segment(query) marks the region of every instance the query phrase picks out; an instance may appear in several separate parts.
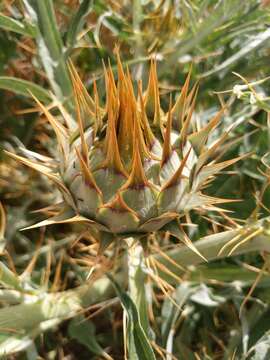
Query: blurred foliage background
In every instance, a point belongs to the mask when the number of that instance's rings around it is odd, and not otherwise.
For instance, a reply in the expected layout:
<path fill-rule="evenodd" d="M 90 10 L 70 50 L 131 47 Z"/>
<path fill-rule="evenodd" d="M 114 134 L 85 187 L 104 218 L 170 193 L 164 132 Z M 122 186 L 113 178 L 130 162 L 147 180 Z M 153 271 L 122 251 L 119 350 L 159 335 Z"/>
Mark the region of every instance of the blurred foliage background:
<path fill-rule="evenodd" d="M 74 288 L 85 282 L 87 271 L 82 263 L 75 262 L 74 227 L 67 225 L 20 232 L 20 229 L 42 218 L 42 214 L 33 212 L 61 199 L 48 180 L 5 156 L 3 149 L 19 152 L 26 147 L 45 155 L 54 154 L 56 143 L 51 128 L 39 113 L 29 91 L 53 109 L 60 102 L 67 107 L 73 93 L 65 61 L 71 58 L 91 95 L 95 79 L 99 94 L 104 97 L 103 61 L 110 62 L 115 72 L 116 68 L 114 49 L 119 46 L 123 63 L 128 65 L 134 77 L 146 83 L 150 57 L 156 57 L 163 107 L 168 107 L 170 93 L 175 97 L 190 70 L 192 85 L 198 80 L 200 85 L 195 114 L 196 120 L 202 125 L 221 107 L 225 106 L 225 115 L 216 135 L 230 129 L 228 145 L 220 150 L 220 157 L 225 160 L 248 153 L 248 157 L 223 172 L 207 189 L 208 193 L 224 198 L 241 200 L 223 206 L 232 219 L 210 213 L 194 216 L 193 222 L 198 225 L 190 234 L 194 241 L 215 231 L 223 231 L 235 225 L 263 224 L 270 240 L 268 215 L 270 207 L 269 168 L 270 127 L 267 115 L 269 110 L 270 76 L 269 60 L 270 52 L 270 2 L 255 0 L 159 0 L 107 0 L 80 1 L 76 0 L 37 1 L 33 0 L 1 0 L 0 8 L 0 199 L 3 206 L 0 235 L 3 266 L 20 275 L 21 282 L 41 291 L 40 295 Z M 269 255 L 264 251 L 256 251 L 195 266 L 189 268 L 169 298 L 158 292 L 154 301 L 151 325 L 155 332 L 155 351 L 158 359 L 250 359 L 257 360 L 270 358 Z M 61 321 L 45 326 L 34 333 L 30 323 L 23 336 L 16 332 L 16 347 L 13 338 L 0 330 L 0 352 L 9 359 L 123 359 L 122 310 L 117 298 L 111 297 L 68 320 L 66 314 Z M 0 300 L 4 310 L 8 305 L 20 302 L 18 293 L 0 293 Z M 6 273 L 2 269 L 2 290 L 9 289 L 18 290 Z M 250 291 L 250 297 L 239 317 L 240 306 Z M 30 316 L 25 309 L 21 316 Z"/>

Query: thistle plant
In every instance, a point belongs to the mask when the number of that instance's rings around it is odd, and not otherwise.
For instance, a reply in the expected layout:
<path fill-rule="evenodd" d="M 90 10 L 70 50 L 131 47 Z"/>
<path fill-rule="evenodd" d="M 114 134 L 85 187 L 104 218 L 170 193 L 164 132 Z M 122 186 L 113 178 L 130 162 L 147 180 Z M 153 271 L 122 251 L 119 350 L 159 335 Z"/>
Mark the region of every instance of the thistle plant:
<path fill-rule="evenodd" d="M 40 109 L 54 130 L 58 141 L 58 149 L 55 158 L 45 156 L 23 149 L 25 157 L 11 153 L 7 153 L 13 158 L 45 175 L 55 184 L 62 194 L 63 201 L 49 208 L 57 214 L 25 229 L 55 224 L 77 223 L 85 225 L 75 231 L 87 232 L 98 246 L 97 256 L 96 260 L 85 258 L 83 262 L 88 263 L 91 278 L 112 270 L 115 266 L 119 269 L 120 263 L 112 260 L 120 250 L 122 261 L 127 248 L 128 258 L 127 279 L 130 298 L 123 294 L 115 282 L 115 288 L 129 317 L 128 326 L 132 326 L 138 320 L 142 343 L 134 345 L 134 338 L 128 340 L 128 350 L 130 354 L 141 351 L 144 346 L 149 350 L 146 359 L 155 358 L 147 336 L 149 332 L 149 322 L 147 313 L 146 284 L 149 275 L 168 297 L 170 287 L 167 277 L 179 278 L 168 267 L 150 256 L 153 249 L 157 249 L 167 233 L 178 239 L 186 245 L 199 257 L 206 261 L 207 254 L 200 254 L 184 230 L 191 211 L 204 212 L 219 210 L 216 205 L 229 200 L 207 196 L 204 189 L 219 171 L 236 162 L 239 158 L 218 162 L 217 157 L 218 151 L 228 136 L 226 132 L 216 141 L 209 145 L 208 138 L 217 126 L 222 116 L 223 109 L 199 129 L 193 118 L 198 87 L 196 83 L 190 90 L 190 76 L 188 76 L 174 105 L 171 100 L 167 111 L 162 110 L 157 77 L 156 62 L 152 59 L 146 91 L 143 91 L 141 81 L 137 85 L 137 95 L 128 69 L 124 71 L 119 55 L 117 53 L 118 75 L 116 83 L 110 66 L 104 70 L 106 90 L 106 104 L 102 106 L 95 83 L 92 97 L 88 94 L 73 65 L 69 63 L 74 92 L 74 103 L 76 110 L 76 122 L 69 117 L 61 106 L 59 110 L 60 116 L 54 116 L 39 100 L 35 99 Z M 68 303 L 67 308 L 72 314 L 78 311 L 82 303 L 81 297 L 75 292 L 73 301 Z M 111 261 L 111 265 L 105 267 L 98 261 L 104 252 Z M 82 285 L 79 295 L 87 293 L 88 285 Z M 63 320 L 67 316 L 65 311 L 58 316 Z M 65 305 L 66 294 L 63 293 Z"/>
<path fill-rule="evenodd" d="M 14 41 L 28 52 L 24 42 L 30 36 L 33 51 L 27 61 L 36 76 L 17 75 L 40 82 L 42 87 L 29 81 L 5 76 L 0 76 L 0 87 L 36 102 L 35 113 L 39 112 L 42 127 L 34 126 L 37 138 L 42 139 L 41 154 L 31 132 L 26 143 L 16 132 L 11 140 L 8 130 L 2 137 L 10 159 L 1 164 L 0 194 L 4 207 L 0 206 L 0 240 L 2 260 L 0 264 L 0 358 L 25 350 L 27 358 L 63 358 L 67 352 L 85 358 L 76 347 L 79 343 L 89 350 L 93 358 L 165 359 L 219 358 L 245 359 L 256 350 L 252 333 L 254 324 L 267 320 L 269 296 L 269 219 L 266 215 L 268 210 L 269 166 L 267 159 L 267 131 L 261 109 L 269 111 L 268 98 L 255 93 L 253 87 L 265 83 L 256 79 L 258 67 L 262 73 L 266 55 L 257 63 L 258 54 L 242 67 L 242 58 L 257 49 L 270 37 L 267 27 L 268 16 L 256 0 L 243 4 L 233 0 L 216 3 L 192 2 L 133 2 L 133 10 L 129 12 L 129 1 L 121 3 L 83 0 L 71 20 L 68 12 L 74 1 L 56 7 L 57 19 L 64 15 L 65 20 L 58 29 L 51 0 L 39 2 L 24 0 L 24 7 L 6 1 L 9 11 L 0 16 L 0 27 L 15 32 Z M 254 205 L 243 201 L 235 215 L 227 212 L 233 205 L 218 206 L 230 202 L 231 192 L 227 185 L 234 183 L 236 197 L 241 198 L 244 191 L 250 201 L 249 186 L 238 189 L 238 178 L 244 173 L 247 180 L 250 161 L 256 167 L 261 159 L 263 164 L 253 177 L 256 181 L 256 208 L 248 219 L 242 220 Z M 251 115 L 260 125 L 256 134 L 263 138 L 263 146 L 258 145 L 262 159 L 251 154 L 246 162 L 235 163 L 255 148 L 246 124 Z M 106 29 L 115 35 L 122 48 L 123 64 L 118 52 L 101 74 L 95 55 L 102 50 L 105 58 L 110 55 L 115 44 Z M 171 71 L 171 66 L 191 60 L 195 62 L 175 99 L 163 94 L 187 74 L 187 65 L 179 67 L 183 75 Z M 252 72 L 252 83 L 233 87 L 235 79 L 227 74 L 228 68 L 238 64 L 244 77 Z M 227 98 L 228 91 L 220 98 L 222 105 L 237 102 L 237 106 L 224 106 L 218 113 L 210 89 L 223 90 L 233 88 L 233 101 Z M 27 227 L 30 231 L 16 232 L 16 228 L 32 224 L 35 220 L 29 210 L 29 205 L 44 206 L 37 215 L 47 219 Z M 70 55 L 82 75 L 100 75 L 106 86 L 86 78 L 82 81 L 71 61 L 66 61 Z M 151 60 L 148 82 L 145 77 L 149 53 L 157 52 L 158 66 L 155 60 Z M 17 216 L 12 213 L 14 201 L 6 201 L 11 196 L 16 196 L 16 203 L 23 203 Z M 252 112 L 246 110 L 236 98 L 252 100 Z M 142 72 L 132 68 L 132 76 L 124 64 L 145 64 Z M 90 62 L 84 51 L 78 56 L 78 46 L 90 46 Z M 198 84 L 193 79 L 202 74 L 204 78 L 197 100 Z M 224 169 L 233 164 L 236 176 L 228 176 Z M 51 346 L 49 329 L 59 335 Z M 35 180 L 23 164 L 37 171 Z M 257 261 L 245 253 L 256 252 Z M 258 351 L 268 342 L 262 339 Z M 230 44 L 232 38 L 238 41 L 235 47 Z M 224 257 L 241 255 L 228 261 Z M 220 82 L 211 81 L 216 74 Z M 13 176 L 16 186 L 8 182 Z M 87 91 L 93 82 L 91 96 Z M 120 302 L 125 312 L 118 311 Z M 162 82 L 158 82 L 157 66 Z M 246 336 L 241 335 L 241 324 Z M 92 49 L 93 42 L 99 49 Z"/>
<path fill-rule="evenodd" d="M 92 234 L 102 241 L 103 233 L 114 239 L 132 237 L 143 238 L 152 233 L 181 230 L 184 235 L 181 225 L 185 216 L 192 210 L 215 211 L 215 205 L 229 200 L 210 197 L 202 191 L 219 171 L 235 162 L 238 158 L 222 162 L 215 161 L 215 154 L 227 137 L 227 132 L 213 144 L 207 145 L 208 136 L 215 128 L 222 117 L 222 110 L 201 129 L 197 129 L 192 120 L 197 90 L 196 83 L 190 91 L 188 76 L 181 92 L 174 105 L 170 104 L 167 113 L 161 108 L 155 60 L 151 62 L 149 79 L 147 89 L 143 92 L 141 83 L 138 84 L 138 95 L 135 96 L 131 77 L 127 69 L 125 73 L 118 55 L 118 80 L 116 85 L 111 68 L 105 69 L 106 89 L 106 106 L 101 107 L 96 87 L 93 98 L 87 93 L 72 64 L 70 66 L 74 89 L 77 125 L 63 113 L 63 121 L 59 121 L 36 99 L 40 107 L 55 131 L 58 142 L 58 158 L 48 158 L 32 152 L 28 158 L 9 153 L 9 155 L 45 175 L 54 182 L 63 195 L 63 202 L 54 209 L 59 212 L 53 217 L 29 227 L 30 228 L 58 223 L 85 223 Z M 183 240 L 193 246 L 183 234 Z"/>

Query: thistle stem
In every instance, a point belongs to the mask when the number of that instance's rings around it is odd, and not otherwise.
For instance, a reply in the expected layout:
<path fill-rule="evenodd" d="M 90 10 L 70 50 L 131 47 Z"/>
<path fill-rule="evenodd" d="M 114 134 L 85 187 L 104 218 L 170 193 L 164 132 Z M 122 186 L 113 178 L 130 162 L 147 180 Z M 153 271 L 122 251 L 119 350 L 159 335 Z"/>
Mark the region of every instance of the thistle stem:
<path fill-rule="evenodd" d="M 132 238 L 127 238 L 128 250 L 128 280 L 129 294 L 137 308 L 142 326 L 145 332 L 147 333 L 149 328 L 149 323 L 147 311 L 147 300 L 146 295 L 147 291 L 146 286 L 147 276 L 146 276 L 144 259 L 143 248 L 139 242 Z"/>

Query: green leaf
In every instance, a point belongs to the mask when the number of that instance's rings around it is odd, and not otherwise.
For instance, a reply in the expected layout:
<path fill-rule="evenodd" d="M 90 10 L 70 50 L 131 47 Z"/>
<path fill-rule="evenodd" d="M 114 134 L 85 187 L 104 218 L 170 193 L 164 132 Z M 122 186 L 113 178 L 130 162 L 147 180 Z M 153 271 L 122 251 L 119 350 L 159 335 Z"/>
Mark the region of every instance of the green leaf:
<path fill-rule="evenodd" d="M 0 203 L 0 252 L 1 254 L 4 250 L 6 243 L 5 235 L 6 227 L 6 214 L 3 206 L 2 205 L 1 200 Z"/>
<path fill-rule="evenodd" d="M 175 50 L 172 54 L 169 59 L 165 66 L 175 64 L 180 57 L 187 54 L 200 45 L 207 39 L 209 35 L 213 33 L 218 28 L 226 23 L 233 15 L 236 11 L 240 11 L 243 7 L 243 3 L 235 0 L 231 0 L 224 2 L 222 1 L 217 3 L 214 11 L 208 16 L 203 19 L 197 19 L 197 27 L 196 32 L 187 31 L 183 37 Z"/>
<path fill-rule="evenodd" d="M 40 32 L 44 38 L 44 40 L 50 49 L 50 52 L 53 56 L 55 60 L 61 52 L 62 46 L 62 42 L 60 34 L 58 30 L 52 1 L 50 0 L 37 1 L 29 0 L 25 0 L 25 1 L 34 13 L 28 12 L 31 16 L 33 21 L 36 21 Z"/>
<path fill-rule="evenodd" d="M 129 358 L 133 360 L 155 360 L 156 358 L 149 341 L 141 325 L 139 315 L 136 306 L 128 294 L 122 291 L 120 287 L 110 274 L 107 274 L 108 278 L 110 279 L 121 302 L 123 306 L 127 313 L 128 319 L 128 338 Z"/>
<path fill-rule="evenodd" d="M 162 306 L 161 315 L 161 327 L 162 345 L 168 350 L 168 343 L 173 343 L 173 339 L 175 335 L 175 325 L 181 313 L 181 309 L 188 299 L 194 290 L 189 282 L 184 282 L 178 286 L 172 296 L 175 301 L 178 305 L 177 308 L 174 303 L 169 298 L 165 298 L 164 302 Z"/>
<path fill-rule="evenodd" d="M 111 359 L 111 357 L 106 353 L 104 351 L 98 343 L 95 337 L 95 328 L 93 323 L 87 320 L 81 315 L 80 315 L 75 318 L 69 323 L 68 332 L 70 337 L 76 340 L 81 344 L 82 344 L 86 347 L 93 353 L 97 355 L 101 355 L 107 359 Z"/>
<path fill-rule="evenodd" d="M 220 64 L 213 69 L 207 72 L 202 74 L 201 76 L 204 77 L 208 76 L 226 69 L 226 68 L 230 67 L 236 62 L 245 57 L 251 52 L 255 50 L 259 47 L 263 45 L 266 41 L 269 41 L 270 35 L 270 30 L 269 28 L 266 30 L 258 34 L 254 37 L 253 37 L 251 41 L 247 42 L 239 51 L 235 53 L 230 57 Z"/>
<path fill-rule="evenodd" d="M 66 37 L 66 41 L 68 46 L 73 47 L 73 46 L 76 41 L 76 39 L 78 32 L 80 32 L 84 25 L 84 20 L 87 15 L 91 10 L 93 2 L 92 0 L 84 0 L 80 5 L 79 9 L 78 10 L 74 15 L 71 21 Z"/>
<path fill-rule="evenodd" d="M 17 94 L 25 96 L 29 98 L 33 98 L 32 97 L 31 93 L 35 96 L 41 101 L 48 104 L 51 100 L 51 98 L 49 92 L 40 86 L 29 81 L 13 77 L 1 76 L 0 77 L 0 89 L 8 90 Z"/>
<path fill-rule="evenodd" d="M 38 29 L 37 43 L 38 47 L 39 55 L 53 90 L 57 96 L 61 99 L 71 94 L 72 88 L 71 83 L 65 62 L 64 53 L 64 49 L 60 33 L 58 29 L 53 6 L 53 2 L 50 0 L 37 1 L 29 0 L 24 0 L 25 6 L 31 19 Z"/>
<path fill-rule="evenodd" d="M 202 305 L 208 307 L 216 307 L 226 301 L 225 297 L 219 296 L 214 294 L 211 288 L 207 287 L 205 284 L 201 284 L 191 296 L 190 299 L 194 302 Z"/>
<path fill-rule="evenodd" d="M 23 23 L 10 17 L 0 14 L 0 28 L 4 29 L 5 30 L 14 32 L 23 35 L 34 37 L 36 36 L 36 31 L 35 27 L 28 23 Z"/>
<path fill-rule="evenodd" d="M 144 259 L 143 246 L 138 242 L 134 243 L 134 238 L 127 239 L 128 247 L 128 252 L 129 292 L 131 298 L 135 304 L 137 308 L 141 324 L 143 329 L 145 333 L 151 337 L 152 333 L 149 322 L 148 315 L 148 306 L 151 301 L 151 296 L 149 296 L 149 288 L 147 288 L 146 274 L 145 269 L 146 267 Z"/>
<path fill-rule="evenodd" d="M 254 355 L 249 359 L 252 360 L 266 360 L 270 358 L 270 331 L 267 331 L 259 340 L 250 350 L 249 353 L 254 351 Z"/>
<path fill-rule="evenodd" d="M 9 288 L 21 290 L 22 287 L 21 286 L 19 277 L 15 274 L 2 262 L 0 262 L 0 283 L 4 285 Z"/>
<path fill-rule="evenodd" d="M 207 261 L 223 258 L 227 256 L 243 254 L 258 251 L 270 251 L 269 235 L 260 235 L 253 238 L 253 239 L 238 247 L 233 254 L 229 255 L 227 250 L 220 253 L 220 250 L 228 243 L 239 235 L 243 236 L 242 240 L 246 231 L 252 227 L 251 223 L 246 227 L 244 226 L 238 229 L 226 231 L 203 237 L 198 241 L 194 242 L 194 245 L 199 252 L 203 257 L 207 257 Z M 169 260 L 158 254 L 153 257 L 176 275 L 182 275 L 184 270 L 172 264 L 171 260 L 183 267 L 192 265 L 195 266 L 203 262 L 203 259 L 196 254 L 188 246 L 183 246 L 167 251 L 165 254 L 171 258 Z M 165 231 L 169 231 L 172 235 L 181 240 L 181 233 L 178 234 L 176 226 L 168 227 L 167 225 L 162 229 Z M 161 270 L 158 270 L 158 274 L 169 283 L 174 283 L 175 281 L 172 277 Z M 261 223 L 259 221 L 253 225 L 255 230 Z"/>

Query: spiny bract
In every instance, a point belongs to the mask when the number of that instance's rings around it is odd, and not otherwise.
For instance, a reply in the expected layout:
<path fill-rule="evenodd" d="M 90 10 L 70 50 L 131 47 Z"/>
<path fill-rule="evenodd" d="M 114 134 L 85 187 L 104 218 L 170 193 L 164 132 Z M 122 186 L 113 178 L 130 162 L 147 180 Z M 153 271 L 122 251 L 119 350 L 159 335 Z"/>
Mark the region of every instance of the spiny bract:
<path fill-rule="evenodd" d="M 60 104 L 61 121 L 55 117 L 36 99 L 40 108 L 47 118 L 56 133 L 59 147 L 59 158 L 54 159 L 24 150 L 26 157 L 10 154 L 15 158 L 45 175 L 54 182 L 63 194 L 64 202 L 56 206 L 59 214 L 31 227 L 35 227 L 58 223 L 85 222 L 94 233 L 101 235 L 138 236 L 158 231 L 169 231 L 181 224 L 181 218 L 193 209 L 215 210 L 215 204 L 226 201 L 201 194 L 202 190 L 218 172 L 238 159 L 215 163 L 214 156 L 218 147 L 224 142 L 227 132 L 211 146 L 206 145 L 210 133 L 218 124 L 222 115 L 222 110 L 204 127 L 197 130 L 192 118 L 197 90 L 197 84 L 189 91 L 190 73 L 174 106 L 170 105 L 166 114 L 161 108 L 155 61 L 151 61 L 149 79 L 147 89 L 143 93 L 141 81 L 138 84 L 136 97 L 129 71 L 125 72 L 118 55 L 118 79 L 116 84 L 111 66 L 104 70 L 106 89 L 106 104 L 102 108 L 95 83 L 93 98 L 88 94 L 72 64 L 69 64 L 74 90 L 74 103 L 76 110 L 77 123 L 73 121 Z"/>

